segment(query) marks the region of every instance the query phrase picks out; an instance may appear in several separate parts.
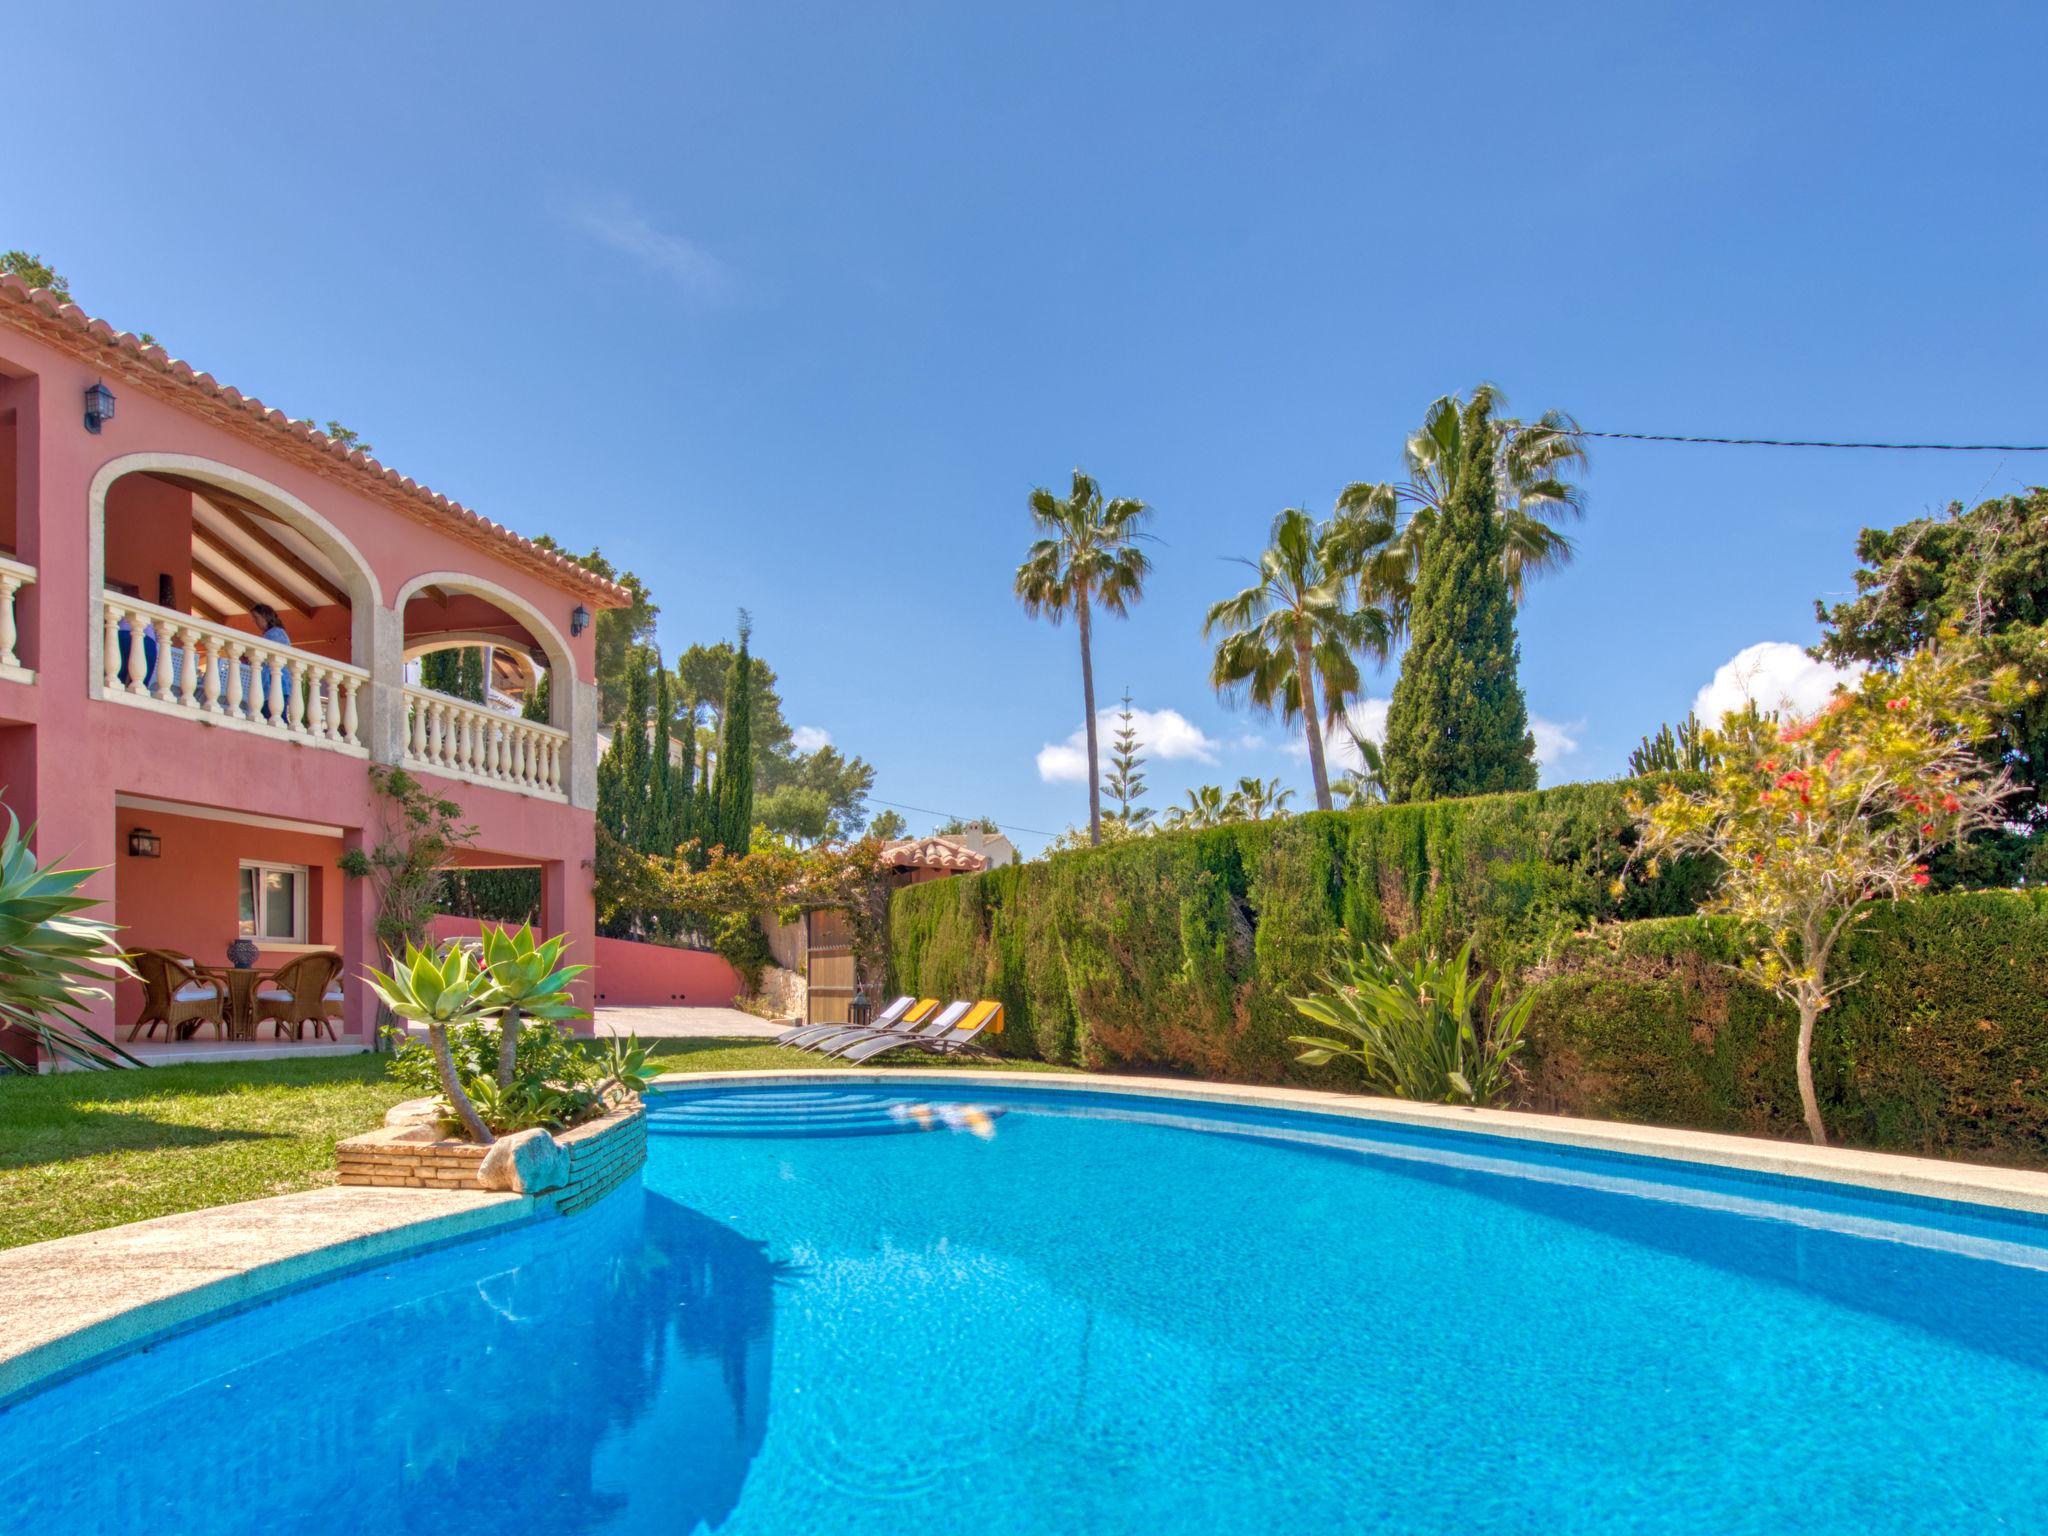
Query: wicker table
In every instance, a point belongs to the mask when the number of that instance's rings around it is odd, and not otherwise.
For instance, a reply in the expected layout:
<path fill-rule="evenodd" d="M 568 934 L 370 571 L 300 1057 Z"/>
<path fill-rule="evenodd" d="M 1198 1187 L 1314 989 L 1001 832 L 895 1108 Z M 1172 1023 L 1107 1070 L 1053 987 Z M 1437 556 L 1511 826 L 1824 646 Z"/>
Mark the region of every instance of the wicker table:
<path fill-rule="evenodd" d="M 266 979 L 267 973 L 257 968 L 231 967 L 206 967 L 204 973 L 224 986 L 226 997 L 224 1010 L 227 1023 L 227 1038 L 234 1040 L 255 1040 L 257 1031 L 255 993 L 260 982 Z"/>

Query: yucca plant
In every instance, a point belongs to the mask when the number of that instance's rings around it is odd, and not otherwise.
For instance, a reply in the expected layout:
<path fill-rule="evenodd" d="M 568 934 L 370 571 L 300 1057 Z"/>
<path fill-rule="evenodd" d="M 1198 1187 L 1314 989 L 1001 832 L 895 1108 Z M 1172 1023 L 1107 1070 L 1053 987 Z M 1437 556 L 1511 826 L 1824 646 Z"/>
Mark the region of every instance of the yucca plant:
<path fill-rule="evenodd" d="M 1534 993 L 1503 1004 L 1501 983 L 1472 976 L 1470 940 L 1448 961 L 1430 953 L 1404 962 L 1387 946 L 1354 945 L 1347 939 L 1344 951 L 1322 978 L 1326 990 L 1315 996 L 1291 999 L 1296 1010 L 1329 1033 L 1290 1038 L 1304 1048 L 1298 1060 L 1319 1067 L 1340 1056 L 1360 1062 L 1371 1085 L 1397 1098 L 1430 1102 L 1484 1105 L 1500 1097 L 1513 1083 L 1513 1059 L 1521 1048 Z"/>
<path fill-rule="evenodd" d="M 121 953 L 112 923 L 82 915 L 101 904 L 79 891 L 96 869 L 42 869 L 11 810 L 0 841 L 0 1025 L 11 1025 L 27 1033 L 52 1059 L 87 1068 L 143 1065 L 117 1043 L 87 1025 L 81 1011 L 92 1002 L 108 998 L 107 980 L 134 974 Z M 36 1066 L 0 1052 L 0 1072 L 34 1072 Z"/>
<path fill-rule="evenodd" d="M 426 1025 L 443 1097 L 471 1140 L 488 1146 L 495 1139 L 463 1088 L 449 1045 L 449 1026 L 479 1023 L 494 1011 L 490 978 L 463 944 L 450 942 L 438 954 L 409 943 L 403 957 L 394 956 L 390 973 L 366 967 L 365 981 L 396 1017 Z"/>
<path fill-rule="evenodd" d="M 584 965 L 561 965 L 560 958 L 568 940 L 559 935 L 537 943 L 530 924 L 515 929 L 484 927 L 481 934 L 481 957 L 487 980 L 486 1007 L 498 1011 L 499 1049 L 496 1083 L 501 1090 L 509 1090 L 514 1083 L 520 1025 L 523 1018 L 559 1022 L 583 1016 L 568 990 L 568 982 L 590 969 Z"/>

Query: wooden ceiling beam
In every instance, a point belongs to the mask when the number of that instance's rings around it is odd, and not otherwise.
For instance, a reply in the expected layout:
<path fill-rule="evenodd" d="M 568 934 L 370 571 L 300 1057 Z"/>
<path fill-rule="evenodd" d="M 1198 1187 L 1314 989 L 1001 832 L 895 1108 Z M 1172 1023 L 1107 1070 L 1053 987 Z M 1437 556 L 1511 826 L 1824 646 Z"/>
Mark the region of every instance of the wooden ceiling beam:
<path fill-rule="evenodd" d="M 209 585 L 238 604 L 246 611 L 261 603 L 268 604 L 268 599 L 250 592 L 238 579 L 232 568 L 223 569 L 199 547 L 196 541 L 192 556 L 195 572 L 201 573 Z"/>
<path fill-rule="evenodd" d="M 223 514 L 237 530 L 274 557 L 331 603 L 346 607 L 352 606 L 349 595 L 331 579 L 315 568 L 264 528 L 243 507 L 227 506 L 222 508 Z"/>

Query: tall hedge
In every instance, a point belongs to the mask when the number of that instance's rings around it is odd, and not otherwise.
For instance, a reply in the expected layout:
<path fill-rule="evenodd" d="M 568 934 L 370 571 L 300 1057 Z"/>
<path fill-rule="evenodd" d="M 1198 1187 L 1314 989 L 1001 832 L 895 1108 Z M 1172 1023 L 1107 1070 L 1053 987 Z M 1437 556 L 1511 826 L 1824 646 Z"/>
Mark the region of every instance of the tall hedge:
<path fill-rule="evenodd" d="M 1332 1081 L 1297 1069 L 1287 1038 L 1298 1028 L 1287 998 L 1310 987 L 1340 926 L 1362 937 L 1442 946 L 1473 935 L 1486 965 L 1518 971 L 1536 963 L 1592 922 L 1691 912 L 1702 894 L 1703 872 L 1684 863 L 1616 899 L 1608 891 L 1635 842 L 1620 785 L 1594 784 L 1527 793 L 1324 813 L 1149 837 L 969 877 L 924 883 L 898 893 L 891 906 L 892 971 L 900 988 L 928 995 L 991 997 L 1005 1003 L 1007 1026 L 999 1050 L 1079 1065 L 1177 1069 L 1250 1081 Z"/>
<path fill-rule="evenodd" d="M 1848 942 L 1843 969 L 1862 978 L 1820 1018 L 1815 1041 L 1816 1084 L 1831 1138 L 1870 1148 L 2048 1166 L 2048 891 L 1953 894 L 1879 906 Z M 1569 1113 L 1741 1133 L 1798 1137 L 1802 1125 L 1793 1074 L 1795 1019 L 1788 1009 L 1724 966 L 1735 953 L 1735 933 L 1727 921 L 1696 918 L 1627 924 L 1573 939 L 1536 972 L 1537 1003 L 1530 1023 L 1529 1105 Z"/>

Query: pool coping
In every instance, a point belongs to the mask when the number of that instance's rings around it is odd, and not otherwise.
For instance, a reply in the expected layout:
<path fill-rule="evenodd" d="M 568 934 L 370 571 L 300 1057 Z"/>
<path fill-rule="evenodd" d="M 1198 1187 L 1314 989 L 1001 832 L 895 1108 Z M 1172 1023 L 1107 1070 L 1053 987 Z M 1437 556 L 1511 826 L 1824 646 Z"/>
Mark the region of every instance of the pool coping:
<path fill-rule="evenodd" d="M 652 1088 L 753 1081 L 827 1085 L 852 1082 L 1041 1089 L 1053 1092 L 1101 1092 L 1237 1106 L 1303 1111 L 1406 1126 L 1480 1133 L 1565 1147 L 1672 1160 L 1744 1172 L 1810 1180 L 1926 1199 L 2048 1215 L 2048 1172 L 1638 1124 L 1516 1111 L 1474 1108 L 1302 1089 L 1087 1073 L 1026 1073 L 964 1069 L 795 1069 L 661 1074 Z"/>
<path fill-rule="evenodd" d="M 552 1215 L 544 1201 L 523 1194 L 334 1186 L 170 1215 L 0 1251 L 0 1409 L 91 1366 L 308 1285 Z"/>

